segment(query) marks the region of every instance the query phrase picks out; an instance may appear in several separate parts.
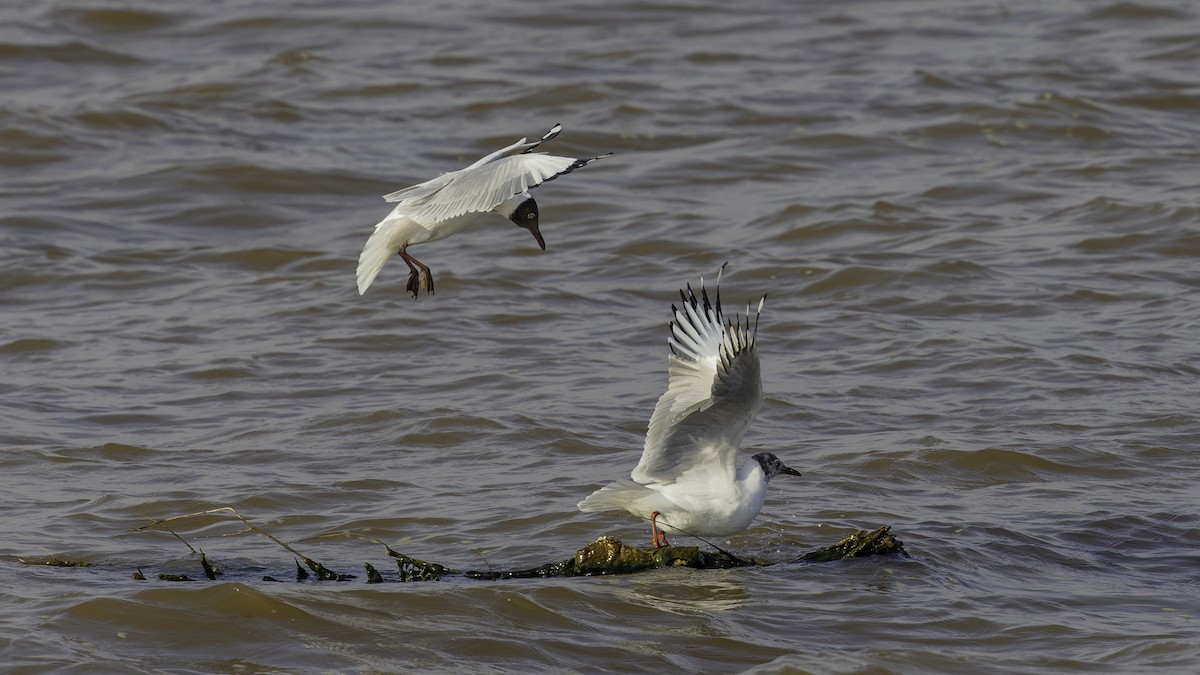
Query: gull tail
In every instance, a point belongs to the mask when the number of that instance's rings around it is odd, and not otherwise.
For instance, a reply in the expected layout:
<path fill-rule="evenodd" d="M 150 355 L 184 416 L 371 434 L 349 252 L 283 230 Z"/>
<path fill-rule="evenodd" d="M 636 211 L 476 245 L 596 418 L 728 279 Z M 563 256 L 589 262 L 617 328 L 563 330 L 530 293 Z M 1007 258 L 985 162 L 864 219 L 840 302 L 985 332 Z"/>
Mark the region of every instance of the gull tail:
<path fill-rule="evenodd" d="M 579 510 L 585 512 L 597 512 L 615 510 L 628 511 L 631 503 L 651 492 L 647 487 L 630 479 L 620 479 L 594 492 L 586 498 L 578 503 Z"/>
<path fill-rule="evenodd" d="M 389 259 L 398 252 L 399 247 L 393 241 L 396 228 L 386 221 L 377 224 L 375 231 L 367 241 L 360 255 L 356 274 L 358 291 L 360 295 L 364 294 Z"/>

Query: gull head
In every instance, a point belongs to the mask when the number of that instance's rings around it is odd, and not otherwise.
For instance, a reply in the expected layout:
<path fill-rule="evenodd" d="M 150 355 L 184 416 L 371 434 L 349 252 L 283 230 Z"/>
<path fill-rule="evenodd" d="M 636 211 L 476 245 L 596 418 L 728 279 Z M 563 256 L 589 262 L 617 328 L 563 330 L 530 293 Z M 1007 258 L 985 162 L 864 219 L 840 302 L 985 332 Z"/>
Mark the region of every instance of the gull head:
<path fill-rule="evenodd" d="M 533 236 L 543 251 L 546 250 L 546 245 L 539 229 L 539 215 L 537 203 L 533 198 L 528 198 L 520 203 L 510 217 L 510 220 L 520 227 L 528 230 Z"/>
<path fill-rule="evenodd" d="M 780 474 L 787 474 L 797 476 L 802 476 L 800 472 L 787 466 L 775 455 L 769 452 L 764 452 L 753 455 L 752 459 L 758 461 L 767 481 Z"/>

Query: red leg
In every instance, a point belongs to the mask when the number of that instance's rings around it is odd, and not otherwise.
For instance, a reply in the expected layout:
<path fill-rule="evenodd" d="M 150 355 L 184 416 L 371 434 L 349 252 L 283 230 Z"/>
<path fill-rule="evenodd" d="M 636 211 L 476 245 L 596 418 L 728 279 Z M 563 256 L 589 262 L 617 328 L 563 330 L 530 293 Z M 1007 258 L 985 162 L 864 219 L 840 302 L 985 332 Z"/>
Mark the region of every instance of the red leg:
<path fill-rule="evenodd" d="M 656 511 L 651 514 L 652 536 L 652 545 L 656 548 L 669 546 L 666 536 L 665 531 L 660 531 L 657 526 L 656 520 L 661 514 Z"/>

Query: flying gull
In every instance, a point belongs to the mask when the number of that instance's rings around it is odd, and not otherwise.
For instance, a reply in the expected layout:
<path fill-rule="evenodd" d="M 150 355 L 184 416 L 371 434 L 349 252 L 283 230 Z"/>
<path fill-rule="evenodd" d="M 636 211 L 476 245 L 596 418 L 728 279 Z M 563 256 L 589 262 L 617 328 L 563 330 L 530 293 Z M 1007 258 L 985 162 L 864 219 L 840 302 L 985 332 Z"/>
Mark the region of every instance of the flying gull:
<path fill-rule="evenodd" d="M 572 158 L 532 152 L 535 148 L 557 136 L 563 128 L 556 123 L 539 141 L 527 143 L 526 138 L 482 158 L 466 168 L 443 174 L 434 179 L 387 194 L 384 199 L 397 204 L 390 214 L 377 224 L 360 255 L 357 270 L 357 288 L 361 296 L 368 289 L 387 261 L 396 253 L 405 261 L 410 271 L 406 287 L 415 299 L 421 290 L 433 295 L 434 285 L 430 268 L 408 253 L 409 246 L 436 241 L 488 221 L 484 214 L 495 213 L 529 231 L 543 250 L 547 247 L 539 229 L 538 207 L 528 190 L 610 155 L 586 158 Z"/>

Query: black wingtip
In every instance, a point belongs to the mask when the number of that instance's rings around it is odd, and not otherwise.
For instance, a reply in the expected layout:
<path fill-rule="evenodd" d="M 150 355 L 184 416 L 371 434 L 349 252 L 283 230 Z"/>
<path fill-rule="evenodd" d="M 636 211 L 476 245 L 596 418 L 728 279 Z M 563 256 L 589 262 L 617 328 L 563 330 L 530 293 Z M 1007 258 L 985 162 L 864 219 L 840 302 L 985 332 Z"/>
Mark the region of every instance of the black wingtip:
<path fill-rule="evenodd" d="M 716 311 L 716 315 L 718 318 L 722 316 L 722 309 L 720 295 L 720 283 L 724 270 L 728 264 L 728 260 L 721 265 L 719 270 L 715 292 L 716 297 L 715 301 Z"/>
<path fill-rule="evenodd" d="M 529 154 L 542 144 L 556 137 L 562 132 L 562 124 L 556 122 L 552 128 L 541 137 L 542 138 L 528 147 L 519 154 Z"/>
<path fill-rule="evenodd" d="M 757 332 L 762 309 L 765 303 L 767 296 L 765 292 L 760 301 L 755 317 L 754 329 L 753 334 L 755 341 L 757 337 Z"/>
<path fill-rule="evenodd" d="M 596 157 L 576 159 L 573 163 L 560 172 L 544 179 L 538 185 L 549 182 L 563 175 L 568 174 L 597 160 L 610 156 L 612 153 Z M 535 148 L 530 148 L 522 154 L 531 152 Z M 538 141 L 540 145 L 544 141 Z"/>

